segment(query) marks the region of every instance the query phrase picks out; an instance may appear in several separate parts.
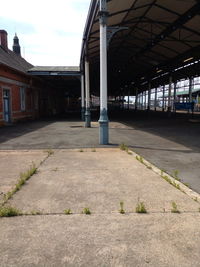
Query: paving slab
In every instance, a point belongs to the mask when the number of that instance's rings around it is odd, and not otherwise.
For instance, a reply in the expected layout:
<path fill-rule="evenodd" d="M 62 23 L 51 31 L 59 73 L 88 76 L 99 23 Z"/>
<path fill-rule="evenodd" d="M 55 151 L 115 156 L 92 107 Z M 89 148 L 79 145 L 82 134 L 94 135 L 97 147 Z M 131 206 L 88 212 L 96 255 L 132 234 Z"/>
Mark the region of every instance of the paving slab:
<path fill-rule="evenodd" d="M 29 150 L 25 151 L 21 151 L 13 150 L 5 151 L 1 150 L 0 153 L 0 171 L 1 169 L 0 176 L 0 194 L 1 192 L 0 198 L 2 198 L 4 194 L 11 190 L 16 183 L 20 176 L 20 173 L 22 173 L 28 170 L 30 166 L 34 163 L 37 167 L 43 159 L 47 156 L 47 152 L 43 151 L 44 150 L 32 151 Z"/>
<path fill-rule="evenodd" d="M 36 210 L 46 213 L 61 213 L 66 209 L 70 209 L 75 213 L 81 213 L 85 207 L 89 207 L 94 214 L 118 212 L 120 200 L 124 202 L 124 208 L 130 212 L 134 212 L 138 201 L 144 202 L 148 211 L 153 212 L 158 212 L 171 211 L 173 201 L 177 203 L 179 210 L 186 212 L 197 212 L 200 206 L 197 202 L 190 198 L 185 194 L 168 183 L 158 175 L 138 161 L 134 156 L 118 149 L 103 149 L 98 148 L 92 153 L 93 149 L 55 150 L 53 155 L 46 160 L 38 169 L 38 173 L 33 176 L 20 191 L 16 193 L 10 204 L 17 207 L 25 212 Z"/>
<path fill-rule="evenodd" d="M 134 214 L 124 215 L 119 214 L 101 215 L 40 216 L 31 216 L 12 218 L 6 218 L 0 219 L 0 225 L 1 229 L 0 233 L 1 247 L 0 245 L 1 266 L 18 267 L 49 266 L 47 267 L 60 266 L 83 266 L 127 267 L 132 266 L 137 267 L 154 266 L 163 267 L 199 267 L 200 259 L 199 246 L 200 248 L 200 214 L 166 214 L 158 214 L 138 215 Z"/>

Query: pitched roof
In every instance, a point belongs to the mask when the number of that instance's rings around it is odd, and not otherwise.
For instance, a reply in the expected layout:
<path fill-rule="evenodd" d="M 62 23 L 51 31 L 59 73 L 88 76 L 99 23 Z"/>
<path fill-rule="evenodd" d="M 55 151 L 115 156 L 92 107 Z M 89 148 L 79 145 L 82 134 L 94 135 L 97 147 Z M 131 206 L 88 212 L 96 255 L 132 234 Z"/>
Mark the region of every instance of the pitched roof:
<path fill-rule="evenodd" d="M 33 67 L 33 65 L 29 63 L 23 58 L 21 56 L 17 55 L 12 51 L 8 49 L 8 52 L 6 52 L 0 45 L 0 64 L 2 64 L 7 65 L 7 66 L 19 71 L 22 72 L 26 73 L 28 69 L 29 69 Z"/>

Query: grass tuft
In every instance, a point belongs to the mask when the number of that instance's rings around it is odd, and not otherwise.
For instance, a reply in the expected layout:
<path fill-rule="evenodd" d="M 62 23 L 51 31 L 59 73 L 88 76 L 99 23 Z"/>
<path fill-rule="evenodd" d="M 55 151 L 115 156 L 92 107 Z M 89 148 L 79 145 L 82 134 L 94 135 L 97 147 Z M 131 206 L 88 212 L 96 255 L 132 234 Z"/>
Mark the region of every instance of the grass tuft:
<path fill-rule="evenodd" d="M 6 217 L 21 216 L 22 214 L 22 212 L 15 208 L 10 206 L 1 206 L 0 209 L 0 217 Z"/>
<path fill-rule="evenodd" d="M 37 169 L 34 163 L 33 162 L 29 169 L 25 172 L 20 174 L 20 177 L 17 183 L 13 189 L 4 195 L 4 200 L 3 204 L 4 204 L 10 199 L 11 199 L 14 194 L 21 189 L 21 188 L 26 182 L 28 180 L 37 172 Z"/>
<path fill-rule="evenodd" d="M 66 209 L 65 211 L 64 209 L 64 214 L 67 215 L 71 215 L 72 213 L 71 209 Z"/>
<path fill-rule="evenodd" d="M 87 215 L 91 215 L 91 212 L 89 208 L 84 208 L 82 213 Z"/>
<path fill-rule="evenodd" d="M 91 152 L 96 152 L 96 150 L 97 149 L 93 148 L 92 147 Z"/>
<path fill-rule="evenodd" d="M 147 213 L 147 210 L 145 206 L 144 202 L 142 202 L 138 201 L 135 211 L 137 212 L 135 213 Z"/>
<path fill-rule="evenodd" d="M 128 151 L 128 147 L 123 143 L 121 143 L 119 147 L 120 149 L 124 151 Z"/>
<path fill-rule="evenodd" d="M 48 156 L 48 157 L 54 154 L 54 151 L 51 149 L 49 149 L 44 152 L 47 152 Z"/>
<path fill-rule="evenodd" d="M 42 212 L 40 211 L 34 210 L 29 213 L 32 215 L 42 215 Z"/>
<path fill-rule="evenodd" d="M 125 214 L 124 206 L 124 202 L 122 201 L 120 201 L 120 208 L 119 213 L 124 214 Z"/>
<path fill-rule="evenodd" d="M 176 202 L 173 201 L 171 204 L 172 204 L 172 207 L 171 212 L 174 213 L 180 213 L 180 211 L 178 209 Z"/>

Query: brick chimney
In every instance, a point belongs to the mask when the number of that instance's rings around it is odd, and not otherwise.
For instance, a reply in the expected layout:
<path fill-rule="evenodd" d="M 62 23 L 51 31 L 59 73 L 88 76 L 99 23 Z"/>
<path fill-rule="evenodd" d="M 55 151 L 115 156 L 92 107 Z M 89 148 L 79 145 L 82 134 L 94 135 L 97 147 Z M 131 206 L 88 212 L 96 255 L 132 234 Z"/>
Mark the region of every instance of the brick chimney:
<path fill-rule="evenodd" d="M 7 32 L 4 30 L 0 30 L 0 46 L 6 51 L 8 51 L 7 36 Z"/>

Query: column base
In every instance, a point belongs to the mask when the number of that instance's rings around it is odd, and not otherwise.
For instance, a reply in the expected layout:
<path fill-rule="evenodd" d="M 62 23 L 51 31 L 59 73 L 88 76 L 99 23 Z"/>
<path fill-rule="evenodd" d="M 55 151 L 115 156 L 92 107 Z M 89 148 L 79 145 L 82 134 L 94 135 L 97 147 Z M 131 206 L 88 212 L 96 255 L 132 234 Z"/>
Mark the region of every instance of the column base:
<path fill-rule="evenodd" d="M 91 126 L 91 115 L 90 108 L 86 108 L 85 113 L 85 126 L 86 128 L 90 128 Z"/>
<path fill-rule="evenodd" d="M 83 106 L 81 109 L 81 120 L 84 121 L 85 121 L 85 108 Z"/>
<path fill-rule="evenodd" d="M 109 123 L 107 114 L 107 110 L 105 109 L 100 112 L 99 127 L 99 144 L 102 145 L 108 145 L 109 143 Z"/>

